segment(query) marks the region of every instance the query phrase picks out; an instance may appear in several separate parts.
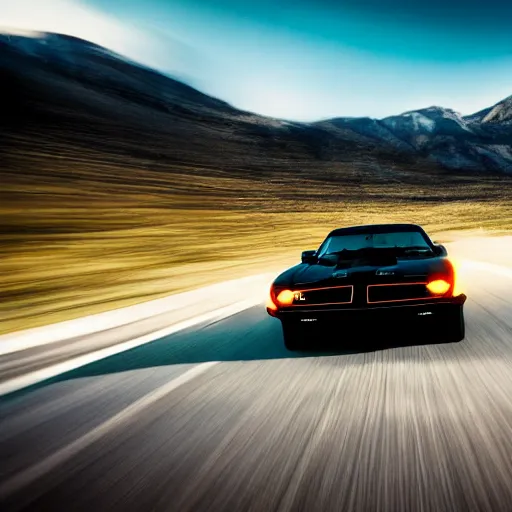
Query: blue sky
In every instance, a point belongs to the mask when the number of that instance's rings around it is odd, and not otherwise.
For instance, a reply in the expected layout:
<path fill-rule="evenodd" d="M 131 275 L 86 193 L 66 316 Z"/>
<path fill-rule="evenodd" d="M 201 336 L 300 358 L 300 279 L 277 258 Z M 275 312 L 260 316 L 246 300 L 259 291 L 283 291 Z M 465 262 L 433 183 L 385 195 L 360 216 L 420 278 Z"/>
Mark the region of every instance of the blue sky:
<path fill-rule="evenodd" d="M 512 93 L 512 39 L 510 28 L 512 1 L 432 0 L 428 2 L 396 0 L 342 0 L 337 2 L 321 0 L 240 0 L 82 0 L 1 0 L 21 7 L 3 6 L 11 25 L 23 23 L 26 27 L 63 31 L 93 40 L 183 79 L 203 91 L 225 100 L 237 107 L 272 116 L 306 121 L 338 116 L 359 116 L 382 117 L 432 105 L 441 105 L 468 114 L 493 104 Z M 53 17 L 44 26 L 42 14 L 36 11 L 44 7 L 46 14 L 53 5 Z"/>

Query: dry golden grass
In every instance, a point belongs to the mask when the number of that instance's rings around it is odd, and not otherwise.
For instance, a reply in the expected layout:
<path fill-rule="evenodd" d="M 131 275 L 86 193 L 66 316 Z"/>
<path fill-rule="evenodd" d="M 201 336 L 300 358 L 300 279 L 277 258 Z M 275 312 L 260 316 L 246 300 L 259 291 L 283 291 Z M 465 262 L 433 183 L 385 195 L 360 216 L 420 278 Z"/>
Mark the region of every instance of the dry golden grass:
<path fill-rule="evenodd" d="M 262 272 L 274 271 L 299 261 L 300 250 L 316 248 L 330 229 L 345 225 L 381 222 L 412 222 L 421 224 L 432 234 L 449 232 L 477 228 L 496 233 L 508 230 L 512 224 L 512 201 L 496 198 L 492 202 L 477 200 L 433 203 L 410 198 L 390 201 L 376 200 L 346 200 L 342 203 L 331 202 L 325 185 L 325 202 L 319 196 L 308 200 L 258 202 L 252 201 L 243 208 L 226 209 L 217 197 L 217 207 L 177 207 L 179 196 L 166 205 L 162 198 L 116 196 L 109 199 L 92 193 L 89 198 L 65 187 L 36 187 L 32 184 L 28 193 L 16 186 L 3 195 L 2 214 L 6 221 L 0 247 L 1 333 L 34 327 L 133 304 L 220 281 Z M 297 191 L 292 187 L 287 191 L 292 195 Z"/>
<path fill-rule="evenodd" d="M 227 171 L 176 164 L 142 160 L 93 149 L 80 149 L 56 139 L 29 139 L 12 140 L 0 172 L 2 186 L 0 190 L 0 333 L 12 332 L 121 307 L 224 280 L 261 272 L 275 271 L 299 261 L 300 250 L 317 247 L 330 229 L 346 225 L 380 222 L 412 222 L 422 224 L 430 233 L 459 231 L 478 228 L 497 233 L 512 227 L 512 179 L 471 175 L 449 176 L 436 169 L 397 166 L 393 172 L 383 171 L 373 162 L 342 163 L 315 161 L 296 162 L 286 170 L 282 161 L 274 172 Z"/>

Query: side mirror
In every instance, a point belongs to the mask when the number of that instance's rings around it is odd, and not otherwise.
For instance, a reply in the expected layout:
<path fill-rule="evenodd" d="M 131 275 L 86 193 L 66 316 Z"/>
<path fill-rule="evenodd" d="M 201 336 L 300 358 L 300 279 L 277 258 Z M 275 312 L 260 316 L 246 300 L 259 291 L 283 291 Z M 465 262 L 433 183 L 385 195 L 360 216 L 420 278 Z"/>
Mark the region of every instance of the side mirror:
<path fill-rule="evenodd" d="M 444 245 L 434 242 L 435 253 L 440 256 L 447 256 L 447 250 Z"/>
<path fill-rule="evenodd" d="M 316 252 L 316 250 L 310 250 L 306 251 L 303 251 L 301 257 L 302 263 L 316 263 L 317 259 Z"/>

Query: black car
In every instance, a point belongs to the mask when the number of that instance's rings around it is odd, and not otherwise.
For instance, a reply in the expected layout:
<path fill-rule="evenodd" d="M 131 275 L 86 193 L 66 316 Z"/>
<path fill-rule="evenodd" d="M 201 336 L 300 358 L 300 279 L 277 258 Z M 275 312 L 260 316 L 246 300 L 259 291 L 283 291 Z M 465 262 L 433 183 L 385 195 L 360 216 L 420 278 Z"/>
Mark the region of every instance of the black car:
<path fill-rule="evenodd" d="M 358 336 L 358 327 L 373 326 L 391 327 L 409 324 L 410 319 L 421 333 L 423 326 L 435 327 L 436 337 L 452 341 L 461 341 L 465 335 L 463 307 L 467 297 L 456 289 L 456 272 L 445 247 L 432 241 L 421 226 L 413 224 L 378 224 L 341 228 L 331 231 L 318 249 L 303 252 L 301 263 L 281 273 L 271 285 L 269 301 L 266 306 L 268 313 L 282 322 L 284 341 L 287 348 L 293 350 L 304 348 L 307 343 L 313 341 L 319 329 L 324 327 L 338 339 Z"/>

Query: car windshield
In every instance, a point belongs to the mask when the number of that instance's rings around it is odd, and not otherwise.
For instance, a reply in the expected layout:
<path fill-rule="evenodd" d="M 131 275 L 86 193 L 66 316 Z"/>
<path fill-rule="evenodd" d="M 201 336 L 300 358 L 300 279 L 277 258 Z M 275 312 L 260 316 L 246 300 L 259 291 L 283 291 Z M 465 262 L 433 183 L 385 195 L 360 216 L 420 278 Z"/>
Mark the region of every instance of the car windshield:
<path fill-rule="evenodd" d="M 423 234 L 417 231 L 393 231 L 381 233 L 336 235 L 327 238 L 320 248 L 318 254 L 319 257 L 342 253 L 344 251 L 362 251 L 374 249 L 377 250 L 382 249 L 387 250 L 397 249 L 397 252 L 403 253 L 412 252 L 428 253 L 432 252 L 431 247 Z"/>

